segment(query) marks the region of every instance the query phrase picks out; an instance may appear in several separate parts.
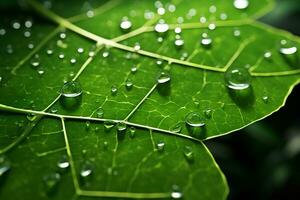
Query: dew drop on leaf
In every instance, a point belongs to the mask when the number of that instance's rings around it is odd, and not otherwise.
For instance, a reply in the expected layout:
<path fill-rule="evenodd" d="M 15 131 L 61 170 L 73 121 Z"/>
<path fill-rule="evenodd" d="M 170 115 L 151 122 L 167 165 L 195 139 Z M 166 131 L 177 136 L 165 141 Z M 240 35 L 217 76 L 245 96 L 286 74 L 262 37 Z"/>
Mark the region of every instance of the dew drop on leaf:
<path fill-rule="evenodd" d="M 63 155 L 61 159 L 57 162 L 57 167 L 61 169 L 65 169 L 69 167 L 70 165 L 69 161 L 66 155 Z"/>
<path fill-rule="evenodd" d="M 137 72 L 137 66 L 135 65 L 134 64 L 131 68 L 131 73 L 134 74 Z"/>
<path fill-rule="evenodd" d="M 204 109 L 204 114 L 206 118 L 211 118 L 212 116 L 212 110 L 210 109 L 206 109 L 205 111 Z"/>
<path fill-rule="evenodd" d="M 120 27 L 122 31 L 126 32 L 130 30 L 132 26 L 132 22 L 130 21 L 129 21 L 128 17 L 123 17 L 120 24 Z"/>
<path fill-rule="evenodd" d="M 130 127 L 129 134 L 130 138 L 134 138 L 135 136 L 136 128 L 134 127 Z"/>
<path fill-rule="evenodd" d="M 173 185 L 172 187 L 171 198 L 174 199 L 182 199 L 183 197 L 183 193 L 182 193 L 177 185 Z"/>
<path fill-rule="evenodd" d="M 249 1 L 247 0 L 234 0 L 233 4 L 235 8 L 241 10 L 246 9 L 249 5 Z"/>
<path fill-rule="evenodd" d="M 56 173 L 51 173 L 44 176 L 43 178 L 44 182 L 47 192 L 53 192 L 53 191 L 57 186 L 61 179 L 61 175 L 59 173 L 55 172 Z"/>
<path fill-rule="evenodd" d="M 164 151 L 165 146 L 165 142 L 163 141 L 158 141 L 156 145 L 157 150 L 160 152 Z"/>
<path fill-rule="evenodd" d="M 119 122 L 117 125 L 117 129 L 118 133 L 125 133 L 127 128 L 127 125 L 125 123 Z"/>
<path fill-rule="evenodd" d="M 106 131 L 110 131 L 115 125 L 115 122 L 111 121 L 105 121 L 104 123 L 104 127 Z"/>
<path fill-rule="evenodd" d="M 133 86 L 133 83 L 131 79 L 127 79 L 125 83 L 125 86 L 127 90 L 131 90 Z"/>
<path fill-rule="evenodd" d="M 36 54 L 31 60 L 30 62 L 33 67 L 38 67 L 40 64 L 40 59 L 38 54 Z"/>
<path fill-rule="evenodd" d="M 182 39 L 176 39 L 174 42 L 175 46 L 178 48 L 179 48 L 183 47 L 184 43 L 184 40 Z"/>
<path fill-rule="evenodd" d="M 272 56 L 272 53 L 270 51 L 266 51 L 264 54 L 264 57 L 266 60 L 270 60 Z"/>
<path fill-rule="evenodd" d="M 72 98 L 80 96 L 82 93 L 82 89 L 80 83 L 75 81 L 69 81 L 71 82 L 66 82 L 62 87 L 61 91 L 61 95 L 68 98 Z"/>
<path fill-rule="evenodd" d="M 84 49 L 80 47 L 80 48 L 77 49 L 77 51 L 80 55 L 81 54 L 84 52 Z"/>
<path fill-rule="evenodd" d="M 71 58 L 70 61 L 71 64 L 75 64 L 77 62 L 75 58 Z"/>
<path fill-rule="evenodd" d="M 111 93 L 113 96 L 117 94 L 118 90 L 117 86 L 116 85 L 112 85 L 111 88 Z"/>
<path fill-rule="evenodd" d="M 251 83 L 251 76 L 247 69 L 243 68 L 238 68 L 240 69 L 228 69 L 225 73 L 225 82 L 227 87 L 234 90 L 244 90 L 250 87 Z"/>
<path fill-rule="evenodd" d="M 64 53 L 61 53 L 57 56 L 61 59 L 64 59 L 65 56 Z"/>
<path fill-rule="evenodd" d="M 186 160 L 190 162 L 194 160 L 194 155 L 192 147 L 188 146 L 185 146 L 183 150 L 183 153 L 186 159 Z"/>
<path fill-rule="evenodd" d="M 234 29 L 233 32 L 233 36 L 236 37 L 240 37 L 241 35 L 241 33 L 239 29 Z"/>
<path fill-rule="evenodd" d="M 267 96 L 263 96 L 262 99 L 264 103 L 268 103 L 269 101 L 269 97 Z"/>
<path fill-rule="evenodd" d="M 171 131 L 175 133 L 180 133 L 182 129 L 182 124 L 180 123 L 178 123 L 174 125 L 170 128 L 170 132 Z"/>
<path fill-rule="evenodd" d="M 90 122 L 91 121 L 86 121 L 85 125 L 86 127 L 87 132 L 89 130 L 91 125 Z"/>
<path fill-rule="evenodd" d="M 203 37 L 201 40 L 201 44 L 203 47 L 210 48 L 212 44 L 213 40 L 211 38 L 207 36 L 208 37 Z"/>
<path fill-rule="evenodd" d="M 83 178 L 90 177 L 88 176 L 92 175 L 93 171 L 93 167 L 92 163 L 91 163 L 87 161 L 83 163 L 80 170 L 80 176 Z"/>
<path fill-rule="evenodd" d="M 196 137 L 204 137 L 205 125 L 205 121 L 203 117 L 202 117 L 200 113 L 196 112 L 191 112 L 186 115 L 185 120 L 186 126 L 190 134 Z"/>
<path fill-rule="evenodd" d="M 164 84 L 170 82 L 171 78 L 170 75 L 165 72 L 161 72 L 157 79 L 157 83 L 160 84 Z"/>
<path fill-rule="evenodd" d="M 279 50 L 282 55 L 292 55 L 296 53 L 297 51 L 297 47 L 293 46 L 294 47 L 281 47 L 280 50 Z"/>
<path fill-rule="evenodd" d="M 47 55 L 52 55 L 53 54 L 53 50 L 51 49 L 47 49 L 46 52 Z"/>
<path fill-rule="evenodd" d="M 166 33 L 169 29 L 169 25 L 164 22 L 166 21 L 162 20 L 161 20 L 155 25 L 154 30 L 158 33 Z"/>
<path fill-rule="evenodd" d="M 0 155 L 0 177 L 1 177 L 5 174 L 11 169 L 11 165 L 10 161 L 8 161 L 6 157 L 2 155 L 1 157 Z"/>
<path fill-rule="evenodd" d="M 104 114 L 104 110 L 101 108 L 100 107 L 97 111 L 97 113 L 96 113 L 98 118 L 102 118 Z"/>
<path fill-rule="evenodd" d="M 30 121 L 32 122 L 33 121 L 36 119 L 36 115 L 32 113 L 30 113 L 26 115 L 26 118 Z"/>

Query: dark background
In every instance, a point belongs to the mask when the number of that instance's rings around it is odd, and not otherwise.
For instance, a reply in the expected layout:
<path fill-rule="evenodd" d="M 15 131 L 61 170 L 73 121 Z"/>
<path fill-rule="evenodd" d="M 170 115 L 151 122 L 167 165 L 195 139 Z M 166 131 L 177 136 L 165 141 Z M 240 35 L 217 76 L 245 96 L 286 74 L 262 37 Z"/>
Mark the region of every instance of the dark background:
<path fill-rule="evenodd" d="M 279 111 L 267 118 L 245 129 L 229 135 L 211 140 L 206 142 L 208 146 L 227 178 L 230 190 L 229 200 L 296 200 L 300 199 L 300 111 L 299 107 L 300 95 L 300 85 L 298 85 L 289 97 L 285 106 Z M 300 36 L 300 0 L 278 0 L 275 10 L 261 20 L 264 22 L 289 31 Z"/>

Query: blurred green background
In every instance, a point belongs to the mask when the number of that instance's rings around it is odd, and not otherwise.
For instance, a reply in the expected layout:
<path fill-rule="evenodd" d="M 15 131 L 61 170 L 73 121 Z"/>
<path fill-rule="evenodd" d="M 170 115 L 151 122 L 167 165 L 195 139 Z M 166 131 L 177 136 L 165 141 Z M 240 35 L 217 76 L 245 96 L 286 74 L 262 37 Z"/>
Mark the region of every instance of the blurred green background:
<path fill-rule="evenodd" d="M 269 117 L 241 131 L 223 137 L 208 141 L 206 143 L 226 176 L 230 187 L 230 191 L 229 200 L 268 200 L 296 200 L 300 199 L 300 104 L 300 86 L 297 86 L 289 97 L 285 107 L 280 110 Z M 300 0 L 278 0 L 275 9 L 261 20 L 262 21 L 276 27 L 284 29 L 300 36 Z"/>

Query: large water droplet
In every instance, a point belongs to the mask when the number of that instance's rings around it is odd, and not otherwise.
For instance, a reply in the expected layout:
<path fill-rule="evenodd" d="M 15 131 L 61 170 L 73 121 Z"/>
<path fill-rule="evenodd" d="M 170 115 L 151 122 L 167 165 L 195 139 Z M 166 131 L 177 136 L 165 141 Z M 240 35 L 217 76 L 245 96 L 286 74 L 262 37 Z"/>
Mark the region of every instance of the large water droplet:
<path fill-rule="evenodd" d="M 251 76 L 247 69 L 243 68 L 238 68 L 240 69 L 228 69 L 225 73 L 225 82 L 227 87 L 234 90 L 244 90 L 250 87 L 251 81 Z"/>
<path fill-rule="evenodd" d="M 61 90 L 61 93 L 64 97 L 71 98 L 77 97 L 81 95 L 82 93 L 82 89 L 80 83 L 75 81 L 69 81 L 71 82 L 66 82 L 63 86 Z"/>
<path fill-rule="evenodd" d="M 291 55 L 296 53 L 297 51 L 297 47 L 293 46 L 294 47 L 281 47 L 280 50 L 279 50 L 281 54 L 286 55 Z"/>
<path fill-rule="evenodd" d="M 191 112 L 186 115 L 185 120 L 186 126 L 190 134 L 196 137 L 199 137 L 204 138 L 205 134 L 205 121 L 203 117 L 202 117 L 200 113 L 196 112 Z"/>
<path fill-rule="evenodd" d="M 61 159 L 58 161 L 57 166 L 61 169 L 67 169 L 70 165 L 69 161 L 66 155 L 63 155 Z"/>
<path fill-rule="evenodd" d="M 5 156 L 1 156 L 0 159 L 0 177 L 1 177 L 8 172 L 11 168 L 11 164 L 7 159 Z"/>
<path fill-rule="evenodd" d="M 249 1 L 247 0 L 234 0 L 233 4 L 235 8 L 239 9 L 240 10 L 246 9 L 249 5 Z"/>
<path fill-rule="evenodd" d="M 157 150 L 160 152 L 164 151 L 165 146 L 165 142 L 163 141 L 158 141 L 156 145 Z"/>

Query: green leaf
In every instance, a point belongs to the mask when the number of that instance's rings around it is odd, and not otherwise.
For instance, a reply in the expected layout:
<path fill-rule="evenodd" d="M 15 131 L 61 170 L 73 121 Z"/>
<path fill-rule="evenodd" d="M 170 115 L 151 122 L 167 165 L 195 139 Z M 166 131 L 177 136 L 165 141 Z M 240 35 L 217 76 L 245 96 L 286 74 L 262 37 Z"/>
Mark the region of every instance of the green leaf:
<path fill-rule="evenodd" d="M 0 177 L 1 181 L 0 199 L 89 199 L 89 197 L 125 199 L 130 198 L 166 199 L 175 198 L 183 194 L 184 199 L 226 199 L 228 187 L 223 174 L 202 141 L 238 130 L 273 113 L 283 106 L 288 95 L 299 80 L 299 38 L 260 23 L 255 20 L 273 8 L 273 0 L 253 1 L 244 9 L 236 9 L 231 1 L 179 1 L 165 2 L 140 0 L 120 1 L 122 0 L 84 2 L 80 1 L 69 2 L 60 0 L 39 2 L 29 0 L 18 8 L 1 12 L 0 43 L 1 50 L 0 87 L 0 128 Z M 237 69 L 242 74 L 235 80 L 230 72 Z M 239 84 L 227 86 L 228 81 L 238 81 L 242 78 Z M 155 33 L 157 29 L 168 29 L 167 33 Z"/>

